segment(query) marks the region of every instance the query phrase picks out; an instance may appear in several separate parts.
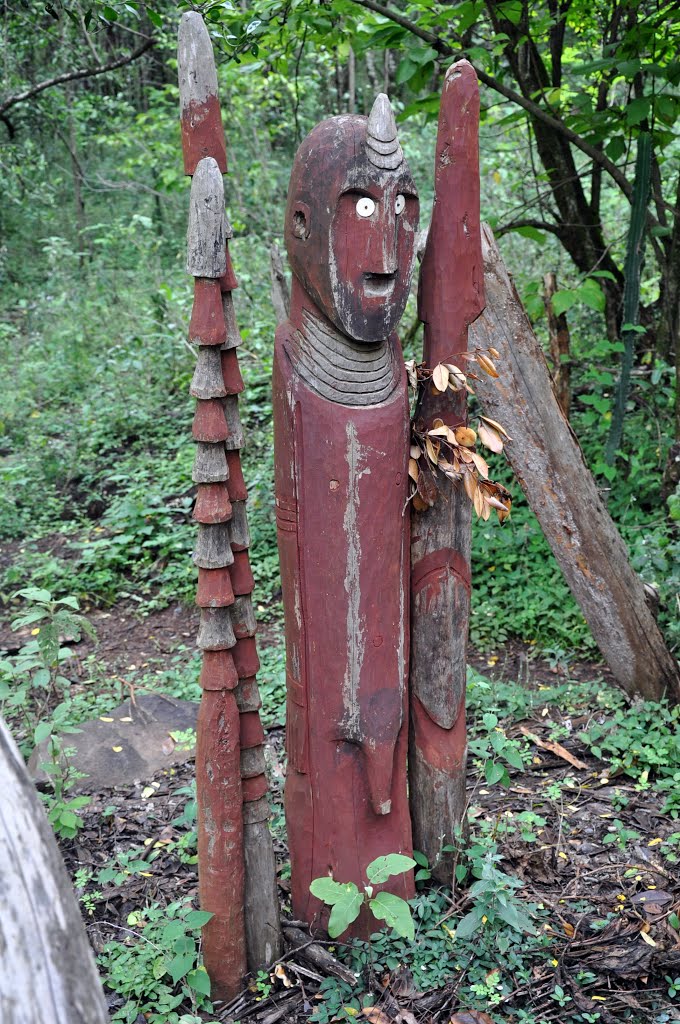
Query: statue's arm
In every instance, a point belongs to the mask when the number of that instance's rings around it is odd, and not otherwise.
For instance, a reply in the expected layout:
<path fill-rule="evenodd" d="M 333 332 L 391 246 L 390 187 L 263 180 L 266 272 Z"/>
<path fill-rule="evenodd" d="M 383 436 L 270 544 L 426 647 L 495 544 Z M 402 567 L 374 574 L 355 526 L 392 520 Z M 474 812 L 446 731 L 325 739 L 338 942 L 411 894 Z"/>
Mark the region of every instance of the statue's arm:
<path fill-rule="evenodd" d="M 281 573 L 286 642 L 286 687 L 287 691 L 286 744 L 289 765 L 299 772 L 306 773 L 308 757 L 307 742 L 307 692 L 305 664 L 304 609 L 300 558 L 299 535 L 300 510 L 298 501 L 300 464 L 298 447 L 299 417 L 292 369 L 286 353 L 284 341 L 288 329 L 286 323 L 277 330 L 274 364 L 273 389 L 275 463 L 275 487 L 277 538 Z"/>

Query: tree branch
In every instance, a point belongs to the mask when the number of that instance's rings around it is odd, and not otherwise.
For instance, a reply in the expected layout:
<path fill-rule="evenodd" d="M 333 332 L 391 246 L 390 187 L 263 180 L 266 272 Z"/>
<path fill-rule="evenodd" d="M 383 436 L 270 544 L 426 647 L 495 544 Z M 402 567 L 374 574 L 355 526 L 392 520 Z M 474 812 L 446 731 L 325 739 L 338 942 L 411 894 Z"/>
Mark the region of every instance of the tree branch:
<path fill-rule="evenodd" d="M 631 183 L 607 156 L 567 126 L 562 121 L 543 110 L 539 105 L 507 86 L 482 70 L 475 66 L 475 70 L 480 81 L 501 95 L 525 109 L 532 117 L 542 122 L 560 134 L 604 169 L 618 185 L 627 197 L 631 199 L 633 187 Z M 415 23 L 375 0 L 352 0 L 356 4 L 381 15 L 399 25 L 429 44 L 443 56 L 452 57 L 456 56 L 456 51 L 449 45 L 432 32 L 422 29 Z"/>
<path fill-rule="evenodd" d="M 0 103 L 0 119 L 7 110 L 18 103 L 31 99 L 36 95 L 49 88 L 73 80 L 88 78 L 115 70 L 133 62 L 152 47 L 156 41 L 152 38 L 147 38 L 142 45 L 130 54 L 116 59 L 105 65 L 71 71 L 43 81 L 21 92 L 10 96 Z"/>
<path fill-rule="evenodd" d="M 505 234 L 522 227 L 528 227 L 554 234 L 558 237 L 563 233 L 564 225 L 554 224 L 535 219 L 518 219 L 501 226 L 495 227 L 494 232 L 496 238 L 501 237 Z"/>

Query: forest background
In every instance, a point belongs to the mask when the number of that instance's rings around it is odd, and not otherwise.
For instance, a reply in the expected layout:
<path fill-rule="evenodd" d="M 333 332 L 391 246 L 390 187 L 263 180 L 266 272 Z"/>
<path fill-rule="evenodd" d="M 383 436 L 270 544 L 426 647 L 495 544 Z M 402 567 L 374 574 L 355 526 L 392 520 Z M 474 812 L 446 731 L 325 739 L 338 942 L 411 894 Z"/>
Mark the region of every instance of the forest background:
<path fill-rule="evenodd" d="M 269 245 L 280 240 L 288 173 L 298 140 L 323 116 L 348 109 L 367 110 L 375 93 L 386 88 L 396 104 L 406 151 L 422 193 L 424 225 L 431 201 L 433 144 L 442 71 L 455 55 L 468 54 L 482 75 L 482 216 L 492 224 L 536 329 L 545 337 L 542 276 L 554 270 L 560 290 L 553 305 L 569 319 L 571 422 L 641 575 L 660 589 L 660 620 L 671 645 L 678 640 L 677 448 L 678 418 L 674 405 L 680 271 L 680 208 L 677 133 L 680 17 L 673 3 L 411 4 L 387 19 L 372 2 L 294 3 L 269 0 L 253 4 L 209 3 L 202 6 L 214 33 L 230 162 L 227 205 L 235 232 L 233 251 L 239 280 L 238 313 L 243 332 L 254 560 L 260 602 L 274 615 L 278 584 L 273 517 L 270 376 L 274 318 L 269 295 Z M 4 189 L 0 228 L 2 382 L 0 536 L 22 542 L 0 584 L 5 597 L 28 582 L 102 604 L 130 595 L 154 603 L 191 598 L 190 435 L 192 354 L 185 341 L 191 296 L 182 263 L 188 191 L 178 156 L 175 27 L 182 4 L 21 3 L 5 5 L 2 23 L 3 98 L 0 103 Z M 472 643 L 480 647 L 512 637 L 553 650 L 593 650 L 591 639 L 516 485 L 498 464 L 514 495 L 513 518 L 501 529 L 480 523 L 474 531 Z M 652 136 L 651 187 L 638 328 L 628 334 L 634 346 L 632 378 L 615 458 L 606 457 L 623 351 L 621 308 L 635 159 L 640 135 Z M 44 558 L 38 538 L 56 529 L 66 537 L 67 554 Z M 419 355 L 413 302 L 401 326 L 409 354 Z M 119 70 L 39 87 L 45 81 L 127 60 Z"/>
<path fill-rule="evenodd" d="M 466 55 L 479 71 L 482 97 L 480 140 L 482 215 L 491 225 L 537 332 L 548 348 L 543 276 L 558 275 L 552 311 L 567 318 L 571 344 L 559 370 L 570 399 L 570 421 L 640 576 L 659 593 L 659 623 L 672 650 L 680 643 L 680 407 L 678 403 L 680 275 L 679 11 L 675 3 L 597 0 L 382 4 L 373 0 L 261 0 L 199 4 L 12 0 L 2 6 L 0 120 L 3 196 L 0 215 L 0 598 L 7 621 L 27 602 L 54 617 L 57 599 L 67 599 L 88 613 L 134 607 L 142 616 L 193 600 L 191 442 L 193 352 L 186 340 L 193 291 L 183 267 L 189 184 L 182 174 L 175 50 L 178 17 L 192 5 L 203 11 L 214 39 L 228 152 L 227 207 L 235 235 L 230 247 L 240 286 L 234 298 L 243 340 L 240 361 L 246 384 L 242 405 L 257 611 L 265 629 L 262 682 L 267 722 L 281 722 L 284 685 L 279 579 L 274 517 L 270 378 L 275 320 L 270 294 L 270 245 L 281 242 L 287 180 L 297 144 L 319 119 L 345 111 L 367 112 L 377 91 L 388 91 L 397 112 L 402 143 L 421 194 L 422 225 L 428 222 L 437 113 L 443 73 L 454 58 Z M 513 492 L 512 517 L 503 524 L 478 521 L 473 528 L 471 645 L 492 664 L 507 643 L 562 667 L 598 652 L 516 481 L 500 456 L 491 458 L 492 474 Z M 16 681 L 39 664 L 40 644 L 28 636 L 20 655 L 3 659 L 0 700 L 19 740 L 29 749 L 37 720 L 24 712 L 32 700 Z M 65 701 L 55 718 L 72 724 L 107 707 L 112 681 L 94 653 L 75 696 L 56 669 L 47 675 Z M 190 640 L 179 638 L 172 658 L 127 669 L 126 679 L 138 685 L 165 684 L 177 695 L 198 698 L 196 659 Z M 631 206 L 645 146 L 650 183 L 646 206 L 644 259 L 634 274 L 640 297 L 627 322 L 623 316 Z M 414 289 L 401 328 L 407 356 L 421 355 Z M 627 357 L 632 371 L 622 393 L 618 385 Z"/>

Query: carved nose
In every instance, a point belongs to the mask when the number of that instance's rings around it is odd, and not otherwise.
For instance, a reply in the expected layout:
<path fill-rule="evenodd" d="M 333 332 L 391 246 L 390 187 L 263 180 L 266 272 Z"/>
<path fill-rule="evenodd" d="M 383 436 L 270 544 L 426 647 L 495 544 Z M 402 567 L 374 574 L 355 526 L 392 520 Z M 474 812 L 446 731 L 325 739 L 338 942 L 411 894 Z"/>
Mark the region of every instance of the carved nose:
<path fill-rule="evenodd" d="M 374 813 L 378 815 L 390 814 L 391 804 L 394 751 L 394 742 L 388 742 L 371 745 L 362 743 L 362 751 L 365 765 L 371 806 Z"/>
<path fill-rule="evenodd" d="M 373 235 L 371 247 L 370 272 L 370 277 L 375 278 L 387 276 L 393 277 L 397 270 L 397 218 L 392 210 L 386 209 L 376 223 Z"/>

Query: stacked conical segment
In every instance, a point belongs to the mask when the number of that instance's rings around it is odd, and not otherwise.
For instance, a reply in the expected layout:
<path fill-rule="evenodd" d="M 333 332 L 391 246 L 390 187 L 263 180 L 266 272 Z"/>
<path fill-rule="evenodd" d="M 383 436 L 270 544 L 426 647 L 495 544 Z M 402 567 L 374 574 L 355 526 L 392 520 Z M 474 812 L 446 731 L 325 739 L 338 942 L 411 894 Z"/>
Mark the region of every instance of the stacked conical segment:
<path fill-rule="evenodd" d="M 256 969 L 281 955 L 274 853 L 268 829 L 267 783 L 257 681 L 256 625 L 251 599 L 254 583 L 248 553 L 250 543 L 246 509 L 247 494 L 239 461 L 243 435 L 237 398 L 243 387 L 236 350 L 240 342 L 231 293 L 237 285 L 227 248 L 231 230 L 225 213 L 223 173 L 226 169 L 226 151 L 220 115 L 212 44 L 200 13 L 188 12 L 181 18 L 178 51 L 184 170 L 192 175 L 187 250 L 187 270 L 194 278 L 194 301 L 188 337 L 198 350 L 190 392 L 197 400 L 192 430 L 196 448 L 192 477 L 198 491 L 193 514 L 198 530 L 193 560 L 198 568 L 197 603 L 201 611 L 197 643 L 203 654 L 200 682 L 202 695 L 197 731 L 196 777 L 197 781 L 199 887 L 202 908 L 214 915 L 203 931 L 204 961 L 212 983 L 212 998 L 231 999 L 241 988 L 246 969 Z"/>

